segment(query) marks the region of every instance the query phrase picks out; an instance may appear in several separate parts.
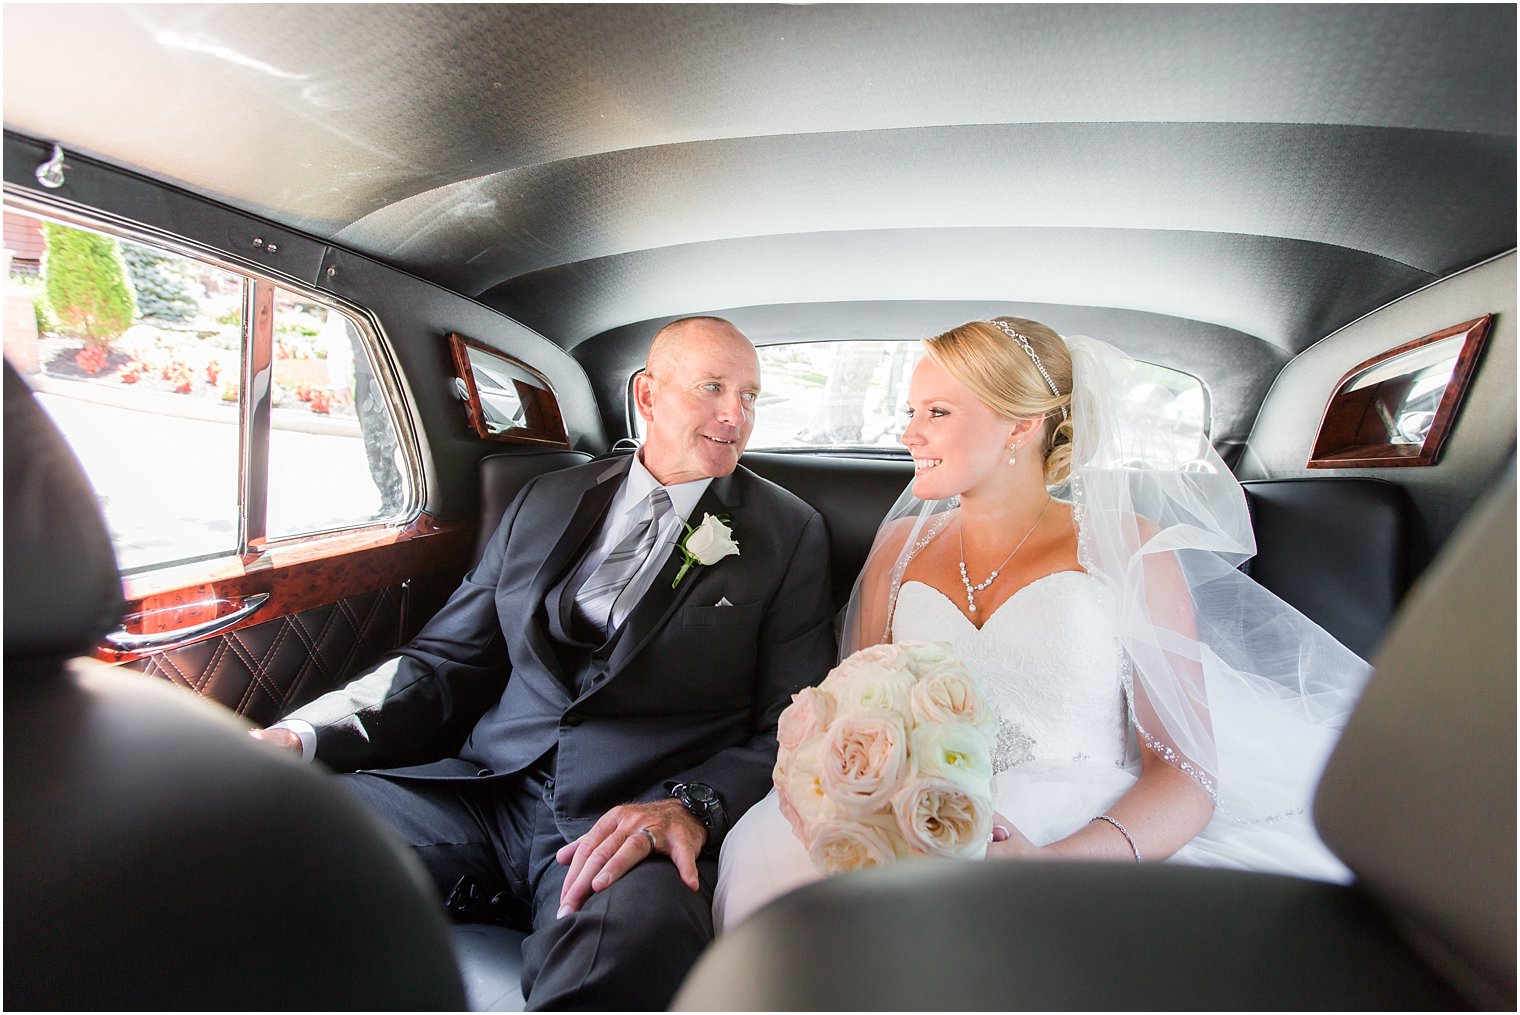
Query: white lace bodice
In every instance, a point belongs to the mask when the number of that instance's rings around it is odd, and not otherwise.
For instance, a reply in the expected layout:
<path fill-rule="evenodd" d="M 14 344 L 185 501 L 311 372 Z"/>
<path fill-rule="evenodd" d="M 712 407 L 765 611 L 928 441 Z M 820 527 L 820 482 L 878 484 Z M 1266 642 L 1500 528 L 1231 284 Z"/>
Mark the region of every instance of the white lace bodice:
<path fill-rule="evenodd" d="M 999 741 L 993 762 L 1000 771 L 1026 761 L 1090 760 L 1122 764 L 1129 738 L 1121 665 L 1122 656 L 1114 624 L 1099 598 L 1099 580 L 1081 571 L 1063 571 L 1041 578 L 1015 593 L 977 629 L 945 595 L 930 586 L 913 580 L 902 585 L 894 611 L 893 641 L 947 642 L 976 674 L 1000 717 Z"/>

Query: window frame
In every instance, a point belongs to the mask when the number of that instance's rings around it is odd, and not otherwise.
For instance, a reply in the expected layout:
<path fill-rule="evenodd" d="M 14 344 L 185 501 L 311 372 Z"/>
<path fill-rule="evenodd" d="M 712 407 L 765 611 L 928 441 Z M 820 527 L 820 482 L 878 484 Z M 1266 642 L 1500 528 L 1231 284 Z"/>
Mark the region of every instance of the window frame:
<path fill-rule="evenodd" d="M 510 443 L 568 449 L 572 443 L 552 384 L 542 372 L 514 356 L 456 332 L 449 332 L 447 339 L 456 379 L 456 391 L 464 406 L 469 425 L 479 438 Z M 528 392 L 516 387 L 515 393 L 523 410 L 524 423 L 497 431 L 491 428 L 471 356 L 472 350 L 502 362 L 511 368 L 535 378 L 539 383 Z"/>
<path fill-rule="evenodd" d="M 1487 314 L 1431 333 L 1370 357 L 1343 374 L 1332 389 L 1313 439 L 1306 469 L 1338 469 L 1384 467 L 1423 467 L 1436 465 L 1470 386 L 1490 334 L 1494 314 Z M 1423 440 L 1419 444 L 1359 441 L 1357 436 L 1366 406 L 1354 400 L 1348 385 L 1371 370 L 1432 345 L 1459 337 L 1463 339 L 1450 375 Z M 1368 388 L 1368 397 L 1373 397 L 1381 384 L 1407 375 L 1407 370 Z"/>
<path fill-rule="evenodd" d="M 192 575 L 227 571 L 213 562 L 236 559 L 244 573 L 267 562 L 270 552 L 281 549 L 280 557 L 305 557 L 300 548 L 308 544 L 353 543 L 353 537 L 392 535 L 378 541 L 390 542 L 396 531 L 431 530 L 421 514 L 428 494 L 414 412 L 401 384 L 391 345 L 378 318 L 366 308 L 263 265 L 111 213 L 5 186 L 3 208 L 186 257 L 241 277 L 244 283 L 239 362 L 239 444 L 236 545 L 229 551 L 163 561 L 121 571 L 128 595 L 151 596 L 168 588 L 179 587 Z M 342 524 L 271 538 L 267 534 L 270 432 L 273 406 L 274 298 L 277 289 L 341 312 L 352 322 L 370 359 L 375 382 L 383 391 L 409 495 L 405 507 L 392 517 L 362 524 Z M 358 546 L 377 541 L 360 538 Z"/>

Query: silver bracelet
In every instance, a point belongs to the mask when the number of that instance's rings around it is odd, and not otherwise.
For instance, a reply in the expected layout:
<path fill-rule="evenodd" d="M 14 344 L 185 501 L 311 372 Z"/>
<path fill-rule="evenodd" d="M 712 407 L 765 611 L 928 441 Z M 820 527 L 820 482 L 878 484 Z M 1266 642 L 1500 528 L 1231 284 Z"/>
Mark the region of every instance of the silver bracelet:
<path fill-rule="evenodd" d="M 1104 821 L 1116 828 L 1124 838 L 1133 852 L 1136 863 L 1142 862 L 1142 856 L 1133 838 L 1124 825 L 1107 814 L 1103 814 L 1095 817 L 1088 822 Z"/>

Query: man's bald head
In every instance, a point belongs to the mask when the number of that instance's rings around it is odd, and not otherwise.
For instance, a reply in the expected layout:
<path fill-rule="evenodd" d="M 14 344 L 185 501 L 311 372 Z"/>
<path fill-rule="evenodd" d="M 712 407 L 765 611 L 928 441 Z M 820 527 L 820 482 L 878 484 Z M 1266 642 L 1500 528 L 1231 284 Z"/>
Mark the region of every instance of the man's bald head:
<path fill-rule="evenodd" d="M 675 357 L 679 356 L 684 341 L 698 334 L 730 334 L 748 343 L 747 337 L 734 325 L 725 319 L 713 316 L 693 316 L 672 321 L 658 331 L 651 342 L 646 359 L 646 372 L 657 377 L 669 372 L 668 368 Z"/>

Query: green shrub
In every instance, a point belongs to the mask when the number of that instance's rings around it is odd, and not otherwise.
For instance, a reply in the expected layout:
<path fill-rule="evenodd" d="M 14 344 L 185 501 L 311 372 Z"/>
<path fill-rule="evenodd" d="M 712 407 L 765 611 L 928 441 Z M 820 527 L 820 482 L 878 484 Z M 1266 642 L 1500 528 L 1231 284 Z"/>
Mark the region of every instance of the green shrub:
<path fill-rule="evenodd" d="M 193 318 L 198 308 L 191 281 L 182 258 L 133 243 L 124 243 L 122 253 L 142 318 L 168 323 L 184 322 Z"/>
<path fill-rule="evenodd" d="M 118 241 L 112 238 L 52 223 L 45 223 L 46 249 L 41 265 L 48 305 L 62 331 L 103 347 L 130 326 L 137 312 L 136 299 Z"/>

